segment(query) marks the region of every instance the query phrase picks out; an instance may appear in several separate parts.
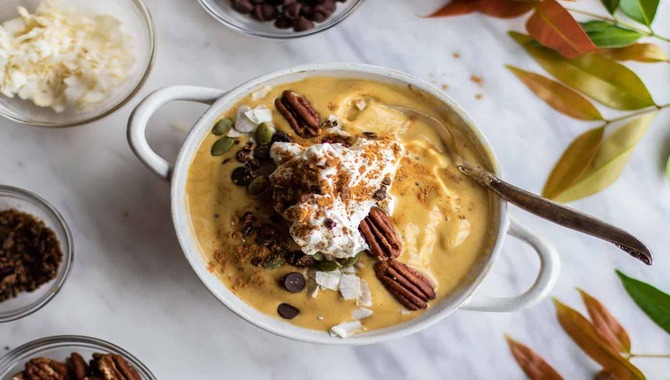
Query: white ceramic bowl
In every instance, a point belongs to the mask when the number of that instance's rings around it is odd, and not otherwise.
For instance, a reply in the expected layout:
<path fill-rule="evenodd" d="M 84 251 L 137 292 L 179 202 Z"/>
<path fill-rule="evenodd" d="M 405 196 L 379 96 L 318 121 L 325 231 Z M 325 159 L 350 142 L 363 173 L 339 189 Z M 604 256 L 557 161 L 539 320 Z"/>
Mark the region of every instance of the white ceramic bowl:
<path fill-rule="evenodd" d="M 558 256 L 554 248 L 515 221 L 508 218 L 505 201 L 496 200 L 494 208 L 494 243 L 490 251 L 483 253 L 459 287 L 445 299 L 430 308 L 418 318 L 392 327 L 363 333 L 347 339 L 332 337 L 326 332 L 306 329 L 262 313 L 247 304 L 230 291 L 216 276 L 207 270 L 207 262 L 198 245 L 192 230 L 186 202 L 186 183 L 189 166 L 202 141 L 210 132 L 211 127 L 221 115 L 245 96 L 262 88 L 300 80 L 312 76 L 329 76 L 364 79 L 385 82 L 403 86 L 410 85 L 440 100 L 451 117 L 450 123 L 468 134 L 476 149 L 490 158 L 489 166 L 500 176 L 497 160 L 491 151 L 489 143 L 459 106 L 445 94 L 425 82 L 403 73 L 379 67 L 357 64 L 334 63 L 330 64 L 311 64 L 269 74 L 256 78 L 228 91 L 206 88 L 181 86 L 162 89 L 150 95 L 140 103 L 131 116 L 129 123 L 128 136 L 130 145 L 139 158 L 158 176 L 171 181 L 172 216 L 180 243 L 186 257 L 196 273 L 212 293 L 231 310 L 254 325 L 278 335 L 306 342 L 330 344 L 370 344 L 410 334 L 421 330 L 437 322 L 459 308 L 473 310 L 498 312 L 518 310 L 530 306 L 543 299 L 555 284 L 559 270 Z M 473 294 L 498 257 L 506 234 L 510 234 L 530 245 L 540 257 L 540 269 L 534 284 L 523 294 L 512 297 L 490 297 Z M 150 149 L 145 137 L 145 130 L 150 117 L 161 106 L 173 100 L 189 100 L 212 105 L 189 132 L 174 167 Z"/>
<path fill-rule="evenodd" d="M 122 31 L 133 38 L 132 44 L 135 61 L 124 84 L 110 93 L 106 100 L 84 109 L 71 108 L 62 113 L 58 113 L 49 108 L 35 106 L 32 102 L 23 100 L 18 97 L 10 98 L 0 94 L 0 115 L 16 122 L 42 127 L 59 128 L 77 126 L 90 123 L 108 116 L 126 104 L 139 90 L 145 82 L 149 75 L 153 64 L 155 53 L 155 38 L 152 19 L 147 7 L 142 0 L 116 0 L 112 1 L 68 0 L 62 0 L 64 5 L 76 9 L 80 9 L 98 14 L 111 15 L 122 22 Z M 22 6 L 33 13 L 43 0 L 1 0 L 0 5 L 0 23 L 18 17 L 17 6 Z"/>

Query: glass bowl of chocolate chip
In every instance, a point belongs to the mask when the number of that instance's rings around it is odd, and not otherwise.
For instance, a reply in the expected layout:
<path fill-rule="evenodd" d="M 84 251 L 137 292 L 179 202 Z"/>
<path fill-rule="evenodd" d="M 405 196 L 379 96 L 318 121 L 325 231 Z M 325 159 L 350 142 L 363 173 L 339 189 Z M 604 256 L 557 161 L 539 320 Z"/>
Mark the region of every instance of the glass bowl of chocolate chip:
<path fill-rule="evenodd" d="M 13 187 L 0 185 L 0 323 L 16 320 L 36 312 L 52 300 L 62 287 L 69 273 L 73 260 L 73 246 L 71 233 L 64 219 L 56 209 L 41 197 L 28 191 Z"/>
<path fill-rule="evenodd" d="M 257 37 L 272 39 L 289 39 L 308 36 L 324 31 L 338 24 L 357 9 L 365 0 L 199 0 L 200 4 L 215 18 L 222 23 L 235 30 Z"/>
<path fill-rule="evenodd" d="M 0 380 L 45 379 L 73 379 L 130 380 L 155 380 L 156 378 L 146 366 L 137 358 L 125 350 L 113 344 L 100 339 L 82 336 L 55 336 L 38 339 L 25 344 L 14 349 L 0 359 Z M 36 373 L 49 373 L 50 377 L 37 377 Z"/>

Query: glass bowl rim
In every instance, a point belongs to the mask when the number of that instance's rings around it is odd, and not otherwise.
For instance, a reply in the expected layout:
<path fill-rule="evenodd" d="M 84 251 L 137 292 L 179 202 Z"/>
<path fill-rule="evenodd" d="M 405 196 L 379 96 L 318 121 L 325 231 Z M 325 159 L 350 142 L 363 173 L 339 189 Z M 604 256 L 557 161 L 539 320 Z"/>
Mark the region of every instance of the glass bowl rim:
<path fill-rule="evenodd" d="M 0 324 L 17 320 L 28 316 L 36 312 L 48 304 L 59 292 L 62 288 L 70 273 L 74 259 L 74 243 L 71 231 L 65 220 L 55 207 L 43 198 L 36 194 L 26 190 L 10 186 L 0 185 L 0 198 L 5 193 L 12 195 L 16 195 L 22 199 L 39 207 L 53 217 L 64 232 L 65 243 L 68 249 L 63 252 L 63 260 L 54 283 L 50 287 L 49 292 L 37 300 L 27 308 L 0 319 Z"/>
<path fill-rule="evenodd" d="M 257 31 L 245 28 L 238 25 L 221 16 L 214 11 L 210 5 L 208 0 L 198 0 L 201 6 L 214 18 L 231 29 L 256 38 L 272 40 L 288 40 L 311 36 L 327 30 L 339 24 L 348 17 L 363 4 L 365 0 L 349 0 L 354 2 L 334 19 L 329 22 L 325 22 L 318 25 L 314 28 L 310 30 L 302 32 L 296 32 L 292 34 L 280 34 L 269 32 Z"/>
<path fill-rule="evenodd" d="M 138 9 L 143 17 L 145 26 L 147 29 L 149 40 L 149 59 L 147 65 L 143 69 L 142 76 L 136 86 L 119 102 L 109 109 L 101 113 L 79 121 L 66 122 L 60 123 L 36 122 L 17 117 L 12 113 L 5 112 L 0 109 L 0 115 L 11 121 L 26 125 L 45 128 L 57 129 L 75 127 L 95 122 L 104 118 L 114 113 L 130 102 L 145 84 L 152 71 L 155 62 L 156 52 L 156 33 L 152 15 L 143 0 L 130 0 Z"/>
<path fill-rule="evenodd" d="M 144 363 L 132 354 L 119 346 L 105 340 L 88 336 L 72 335 L 58 335 L 33 340 L 16 347 L 0 358 L 0 369 L 7 367 L 17 361 L 22 359 L 29 360 L 31 355 L 42 349 L 60 348 L 72 346 L 78 347 L 83 346 L 87 348 L 99 349 L 108 353 L 112 353 L 117 354 L 129 361 L 131 365 L 139 371 L 142 376 L 152 380 L 158 380 L 155 376 Z"/>

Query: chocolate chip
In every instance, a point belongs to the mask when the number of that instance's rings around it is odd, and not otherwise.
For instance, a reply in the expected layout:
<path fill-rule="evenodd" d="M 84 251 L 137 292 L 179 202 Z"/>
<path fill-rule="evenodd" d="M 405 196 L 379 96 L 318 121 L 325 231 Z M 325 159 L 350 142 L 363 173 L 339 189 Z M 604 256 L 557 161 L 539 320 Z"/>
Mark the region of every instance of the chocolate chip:
<path fill-rule="evenodd" d="M 314 22 L 310 20 L 305 17 L 301 17 L 297 19 L 293 28 L 295 32 L 301 32 L 310 30 L 314 28 L 315 27 Z"/>
<path fill-rule="evenodd" d="M 257 145 L 253 152 L 253 157 L 259 160 L 265 160 L 269 158 L 270 158 L 270 147 L 265 145 Z"/>
<path fill-rule="evenodd" d="M 363 132 L 363 135 L 368 138 L 373 140 L 378 138 L 378 135 L 374 132 Z"/>
<path fill-rule="evenodd" d="M 243 167 L 239 167 L 232 171 L 231 179 L 234 184 L 240 186 L 248 186 L 250 182 L 254 179 L 254 176 L 250 169 Z"/>
<path fill-rule="evenodd" d="M 283 318 L 288 319 L 292 319 L 296 317 L 299 313 L 301 311 L 295 307 L 291 305 L 284 303 L 283 303 L 278 306 L 277 311 L 279 315 Z"/>
<path fill-rule="evenodd" d="M 276 232 L 272 226 L 267 224 L 262 226 L 258 231 L 256 237 L 256 244 L 263 246 L 268 246 L 272 244 L 272 243 L 276 241 Z"/>
<path fill-rule="evenodd" d="M 288 6 L 284 8 L 283 15 L 284 16 L 289 18 L 293 20 L 299 18 L 301 10 L 302 10 L 302 5 L 299 3 L 295 3 L 293 4 Z"/>
<path fill-rule="evenodd" d="M 276 142 L 283 142 L 288 143 L 293 142 L 293 140 L 290 136 L 283 132 L 279 131 L 273 135 L 273 136 L 271 140 L 271 145 Z"/>
<path fill-rule="evenodd" d="M 326 218 L 324 222 L 324 225 L 329 229 L 330 229 L 334 228 L 337 224 L 334 220 L 330 218 Z"/>
<path fill-rule="evenodd" d="M 244 148 L 237 152 L 236 157 L 237 161 L 241 163 L 245 163 L 251 159 L 253 158 L 253 151 L 249 149 L 245 148 Z"/>
<path fill-rule="evenodd" d="M 382 184 L 386 186 L 390 186 L 391 184 L 391 179 L 389 177 L 385 177 L 382 181 Z"/>
<path fill-rule="evenodd" d="M 250 170 L 254 171 L 260 168 L 261 166 L 261 164 L 259 160 L 254 158 L 252 158 L 245 163 L 245 166 L 249 168 Z"/>
<path fill-rule="evenodd" d="M 275 21 L 274 26 L 280 29 L 288 29 L 292 27 L 294 23 L 294 20 L 288 17 L 284 16 L 281 16 Z"/>
<path fill-rule="evenodd" d="M 308 19 L 318 23 L 323 22 L 329 18 L 333 12 L 326 7 L 324 7 L 322 3 L 316 6 L 306 15 Z"/>
<path fill-rule="evenodd" d="M 265 4 L 260 4 L 255 6 L 251 13 L 252 18 L 262 22 L 273 20 L 278 17 L 279 13 L 276 7 L 267 3 L 263 3 Z"/>
<path fill-rule="evenodd" d="M 247 0 L 236 0 L 232 2 L 232 8 L 236 11 L 243 14 L 248 14 L 253 10 L 254 6 L 251 1 Z"/>
<path fill-rule="evenodd" d="M 301 273 L 295 272 L 291 272 L 285 276 L 281 279 L 281 283 L 286 290 L 291 293 L 296 293 L 300 292 L 304 289 L 306 285 L 306 281 L 304 277 Z"/>

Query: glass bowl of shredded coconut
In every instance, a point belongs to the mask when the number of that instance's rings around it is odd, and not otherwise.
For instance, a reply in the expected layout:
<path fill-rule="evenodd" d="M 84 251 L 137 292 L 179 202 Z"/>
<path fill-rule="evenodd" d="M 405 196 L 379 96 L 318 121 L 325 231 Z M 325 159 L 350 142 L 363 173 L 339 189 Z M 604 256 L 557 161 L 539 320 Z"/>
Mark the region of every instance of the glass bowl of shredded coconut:
<path fill-rule="evenodd" d="M 1 0 L 0 5 L 0 115 L 17 122 L 45 127 L 70 127 L 89 123 L 113 113 L 134 96 L 148 77 L 154 59 L 155 39 L 151 15 L 142 0 L 95 1 L 85 0 Z"/>

